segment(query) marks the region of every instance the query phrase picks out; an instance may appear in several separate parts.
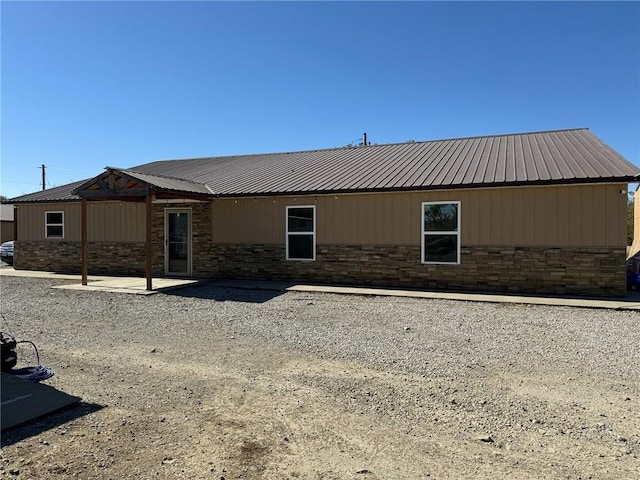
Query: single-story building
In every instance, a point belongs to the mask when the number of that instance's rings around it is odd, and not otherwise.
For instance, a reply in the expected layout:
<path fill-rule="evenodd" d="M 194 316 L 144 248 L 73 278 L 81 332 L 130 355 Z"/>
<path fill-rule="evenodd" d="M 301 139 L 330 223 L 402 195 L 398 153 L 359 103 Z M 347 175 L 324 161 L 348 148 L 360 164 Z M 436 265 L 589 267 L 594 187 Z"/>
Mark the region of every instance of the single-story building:
<path fill-rule="evenodd" d="M 14 239 L 14 206 L 11 204 L 0 204 L 0 244 Z"/>
<path fill-rule="evenodd" d="M 440 289 L 616 296 L 625 296 L 627 183 L 635 181 L 640 170 L 586 129 L 565 130 L 265 154 L 159 161 L 128 168 L 108 167 L 94 178 L 11 199 L 17 210 L 17 233 L 14 268 L 97 274 L 135 274 L 248 279 Z"/>

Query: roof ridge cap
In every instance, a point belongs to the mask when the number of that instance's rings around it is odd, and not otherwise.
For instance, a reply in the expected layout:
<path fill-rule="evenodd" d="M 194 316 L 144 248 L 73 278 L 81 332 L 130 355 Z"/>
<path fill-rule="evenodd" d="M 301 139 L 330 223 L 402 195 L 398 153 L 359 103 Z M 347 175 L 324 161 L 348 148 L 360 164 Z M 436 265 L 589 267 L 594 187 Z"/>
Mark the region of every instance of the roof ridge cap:
<path fill-rule="evenodd" d="M 507 136 L 517 136 L 548 133 L 553 133 L 584 130 L 589 130 L 589 126 L 563 129 L 533 131 L 527 132 L 518 132 L 470 136 L 454 137 L 426 140 L 408 141 L 369 145 L 349 146 L 318 148 L 302 150 L 271 152 L 224 155 L 184 158 L 157 160 L 142 165 L 160 162 L 166 162 L 189 161 L 225 158 L 233 159 L 242 157 L 257 156 L 289 155 L 294 154 L 332 151 L 343 150 L 356 150 L 364 148 L 370 148 L 390 146 L 420 144 L 457 140 L 468 140 L 484 138 L 495 138 Z M 180 179 L 179 177 L 170 177 L 166 177 Z"/>
<path fill-rule="evenodd" d="M 417 143 L 426 143 L 456 140 L 466 140 L 484 138 L 495 138 L 509 136 L 518 136 L 548 133 L 555 133 L 571 131 L 585 130 L 589 130 L 589 127 L 578 127 L 576 128 L 572 128 L 552 130 L 545 130 L 526 132 L 519 132 L 496 134 L 481 135 L 461 137 L 455 137 L 421 141 L 411 142 L 403 142 L 387 145 L 393 145 Z"/>

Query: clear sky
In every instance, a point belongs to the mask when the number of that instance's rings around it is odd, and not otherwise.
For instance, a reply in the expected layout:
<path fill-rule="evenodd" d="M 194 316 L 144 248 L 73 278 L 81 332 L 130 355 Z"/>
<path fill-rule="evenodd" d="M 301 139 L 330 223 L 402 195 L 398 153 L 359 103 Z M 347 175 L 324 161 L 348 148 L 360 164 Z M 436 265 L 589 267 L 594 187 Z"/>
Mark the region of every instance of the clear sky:
<path fill-rule="evenodd" d="M 59 2 L 1 1 L 1 147 L 0 194 L 11 197 L 41 189 L 41 163 L 47 166 L 47 187 L 96 176 L 107 166 L 128 167 L 156 160 L 339 147 L 359 140 L 364 131 L 374 144 L 569 128 L 586 127 L 632 162 L 640 166 L 640 3 L 636 2 L 166 2 Z"/>

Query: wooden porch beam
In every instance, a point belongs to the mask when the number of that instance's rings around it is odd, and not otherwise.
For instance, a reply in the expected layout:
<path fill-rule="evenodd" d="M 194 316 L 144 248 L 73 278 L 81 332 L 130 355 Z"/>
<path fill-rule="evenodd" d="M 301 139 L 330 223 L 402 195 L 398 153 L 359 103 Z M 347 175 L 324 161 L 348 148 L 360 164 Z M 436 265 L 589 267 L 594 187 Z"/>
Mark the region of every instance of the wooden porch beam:
<path fill-rule="evenodd" d="M 101 190 L 107 190 L 108 188 L 108 187 L 105 183 L 102 178 L 98 177 L 96 180 L 97 184 L 99 185 Z"/>
<path fill-rule="evenodd" d="M 146 240 L 145 244 L 146 258 L 146 282 L 148 291 L 152 291 L 152 220 L 152 192 L 149 191 L 146 198 Z"/>
<path fill-rule="evenodd" d="M 122 197 L 145 197 L 150 190 L 146 188 L 131 188 L 129 189 L 120 189 L 98 190 L 85 190 L 79 193 L 80 197 L 95 200 L 120 199 Z"/>
<path fill-rule="evenodd" d="M 82 198 L 81 205 L 81 263 L 82 285 L 86 287 L 88 280 L 88 236 L 87 207 L 87 200 L 84 198 Z"/>

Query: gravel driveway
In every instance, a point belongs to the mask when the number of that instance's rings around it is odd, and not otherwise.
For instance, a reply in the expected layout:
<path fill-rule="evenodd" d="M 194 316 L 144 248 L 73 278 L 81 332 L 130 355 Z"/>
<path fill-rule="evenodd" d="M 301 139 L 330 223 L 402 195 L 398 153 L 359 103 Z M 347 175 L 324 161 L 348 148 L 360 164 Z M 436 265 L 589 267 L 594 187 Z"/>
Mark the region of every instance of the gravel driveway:
<path fill-rule="evenodd" d="M 144 296 L 52 289 L 63 281 L 2 277 L 2 330 L 39 344 L 42 362 L 57 373 L 47 384 L 83 398 L 83 404 L 3 435 L 2 473 L 20 478 L 192 478 L 337 479 L 494 478 L 640 478 L 640 313 L 604 310 L 381 297 L 237 290 L 200 285 L 165 294 Z"/>

